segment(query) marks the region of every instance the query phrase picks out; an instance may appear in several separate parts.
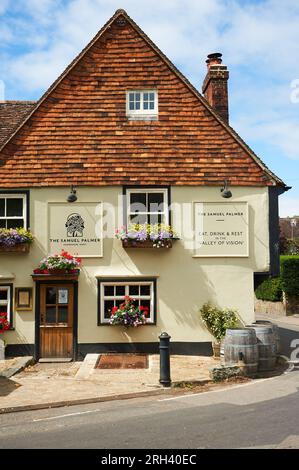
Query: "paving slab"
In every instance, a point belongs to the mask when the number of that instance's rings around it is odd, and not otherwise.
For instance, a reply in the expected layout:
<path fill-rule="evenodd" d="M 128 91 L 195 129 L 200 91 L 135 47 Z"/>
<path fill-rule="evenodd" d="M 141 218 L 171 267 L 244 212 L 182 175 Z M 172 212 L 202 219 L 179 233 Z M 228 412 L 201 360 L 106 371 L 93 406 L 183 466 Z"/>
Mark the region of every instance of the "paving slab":
<path fill-rule="evenodd" d="M 83 403 L 89 403 L 93 401 L 101 401 L 110 399 L 131 398 L 135 396 L 143 396 L 147 394 L 163 393 L 165 389 L 159 385 L 159 355 L 150 355 L 149 360 L 149 369 L 96 369 L 90 365 L 96 363 L 97 357 L 89 357 L 85 362 L 61 363 L 57 364 L 45 363 L 27 367 L 20 373 L 9 379 L 3 378 L 0 382 L 0 412 L 5 412 L 13 410 L 33 409 Z M 171 356 L 171 372 L 173 383 L 184 382 L 193 382 L 204 383 L 210 380 L 209 375 L 209 369 L 219 363 L 211 357 L 191 356 Z"/>

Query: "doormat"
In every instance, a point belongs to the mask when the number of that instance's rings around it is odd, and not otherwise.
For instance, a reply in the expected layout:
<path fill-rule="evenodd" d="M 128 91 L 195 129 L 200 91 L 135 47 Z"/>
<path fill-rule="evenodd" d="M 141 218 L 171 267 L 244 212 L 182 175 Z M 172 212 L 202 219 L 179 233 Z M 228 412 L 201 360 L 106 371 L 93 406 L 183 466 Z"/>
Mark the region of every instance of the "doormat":
<path fill-rule="evenodd" d="M 145 354 L 132 354 L 126 353 L 128 354 L 101 354 L 100 358 L 96 366 L 97 369 L 144 369 L 148 368 L 148 356 Z"/>

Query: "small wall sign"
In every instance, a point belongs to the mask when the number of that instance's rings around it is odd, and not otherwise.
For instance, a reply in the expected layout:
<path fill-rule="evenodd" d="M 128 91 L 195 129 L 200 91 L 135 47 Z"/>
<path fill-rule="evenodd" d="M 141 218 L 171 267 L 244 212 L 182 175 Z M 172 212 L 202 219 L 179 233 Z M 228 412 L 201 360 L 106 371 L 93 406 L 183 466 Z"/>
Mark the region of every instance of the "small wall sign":
<path fill-rule="evenodd" d="M 48 208 L 48 253 L 58 253 L 63 249 L 75 256 L 83 257 L 102 257 L 102 247 L 103 243 L 102 228 L 102 203 L 85 202 L 81 203 L 49 203 Z"/>
<path fill-rule="evenodd" d="M 61 304 L 68 304 L 68 289 L 59 289 L 58 292 L 58 303 Z"/>
<path fill-rule="evenodd" d="M 247 202 L 194 202 L 195 218 L 195 251 L 194 256 L 203 257 L 249 257 L 248 224 L 248 206 Z"/>
<path fill-rule="evenodd" d="M 18 287 L 20 288 L 15 288 L 15 306 L 17 310 L 32 310 L 32 291 L 33 291 L 31 287 Z"/>

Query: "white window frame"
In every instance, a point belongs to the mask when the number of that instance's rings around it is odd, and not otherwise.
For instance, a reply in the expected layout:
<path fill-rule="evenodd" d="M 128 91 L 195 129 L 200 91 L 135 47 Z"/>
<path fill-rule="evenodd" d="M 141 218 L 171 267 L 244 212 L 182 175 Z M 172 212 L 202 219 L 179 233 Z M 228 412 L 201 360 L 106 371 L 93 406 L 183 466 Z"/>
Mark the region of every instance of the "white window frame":
<path fill-rule="evenodd" d="M 126 93 L 126 115 L 129 117 L 157 117 L 158 115 L 158 94 L 157 90 L 149 90 L 145 89 L 141 90 L 137 89 L 139 90 L 128 90 Z M 129 105 L 130 102 L 129 97 L 130 93 L 140 93 L 140 109 L 138 110 L 130 110 Z M 143 109 L 144 97 L 144 93 L 154 93 L 154 109 Z"/>
<path fill-rule="evenodd" d="M 22 199 L 23 201 L 23 212 L 22 216 L 0 216 L 0 220 L 3 220 L 8 221 L 6 220 L 23 219 L 24 221 L 24 228 L 27 229 L 27 198 L 26 194 L 21 194 L 9 193 L 5 194 L 0 193 L 0 199 L 4 199 L 5 201 L 5 213 L 6 215 L 7 205 L 7 199 Z"/>
<path fill-rule="evenodd" d="M 149 281 L 143 280 L 138 281 L 100 281 L 100 324 L 109 324 L 109 319 L 104 317 L 104 301 L 106 300 L 115 301 L 120 300 L 124 301 L 124 296 L 129 296 L 134 299 L 139 300 L 150 300 L 150 314 L 146 320 L 148 324 L 154 324 L 154 320 L 155 316 L 154 311 L 155 301 L 154 297 L 155 293 L 154 288 L 154 281 L 150 280 Z M 143 285 L 150 286 L 150 295 L 129 295 L 129 287 L 134 285 L 141 286 Z M 105 295 L 105 291 L 104 290 L 106 286 L 125 286 L 125 294 L 117 296 L 118 295 L 109 296 Z"/>
<path fill-rule="evenodd" d="M 168 195 L 168 188 L 131 188 L 126 190 L 126 202 L 127 202 L 126 206 L 127 214 L 127 226 L 131 225 L 130 216 L 132 215 L 136 215 L 135 211 L 131 211 L 130 196 L 133 193 L 142 193 L 146 194 L 146 208 L 148 204 L 148 194 L 157 193 L 163 193 L 164 197 L 163 198 L 163 211 L 159 212 L 141 211 L 137 213 L 140 215 L 162 215 L 162 223 L 168 226 L 169 222 L 169 218 Z M 164 216 L 164 221 L 163 219 Z"/>
<path fill-rule="evenodd" d="M 0 291 L 6 291 L 7 293 L 7 300 L 1 300 L 0 298 L 0 306 L 4 306 L 3 305 L 7 306 L 7 319 L 11 324 L 11 313 L 12 315 L 11 308 L 11 300 L 12 296 L 11 295 L 12 293 L 11 288 L 12 290 L 11 286 L 1 285 L 0 286 Z"/>

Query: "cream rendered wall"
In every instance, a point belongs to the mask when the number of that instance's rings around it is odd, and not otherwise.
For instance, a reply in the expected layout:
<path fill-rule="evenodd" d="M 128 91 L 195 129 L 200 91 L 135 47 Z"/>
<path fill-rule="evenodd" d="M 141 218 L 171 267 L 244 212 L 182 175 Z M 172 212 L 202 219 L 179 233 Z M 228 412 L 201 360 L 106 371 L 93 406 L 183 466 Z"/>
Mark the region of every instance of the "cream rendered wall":
<path fill-rule="evenodd" d="M 233 198 L 229 201 L 247 201 L 249 205 L 249 258 L 193 258 L 192 243 L 185 247 L 186 234 L 168 250 L 148 249 L 123 249 L 120 241 L 113 239 L 104 239 L 103 257 L 84 259 L 79 281 L 78 322 L 78 343 L 155 342 L 160 332 L 166 330 L 171 336 L 173 341 L 209 341 L 211 337 L 202 324 L 198 312 L 203 302 L 210 301 L 220 306 L 237 308 L 245 323 L 250 323 L 254 319 L 253 276 L 254 271 L 267 271 L 269 267 L 268 196 L 268 188 L 232 187 Z M 97 326 L 97 277 L 116 276 L 139 276 L 157 276 L 157 324 L 126 331 L 119 327 Z M 30 190 L 30 226 L 35 236 L 35 240 L 29 255 L 0 255 L 0 283 L 6 283 L 4 276 L 13 275 L 14 287 L 34 286 L 31 275 L 41 258 L 47 254 L 48 219 L 47 212 L 48 202 L 65 202 L 70 190 L 66 188 L 42 188 Z M 218 187 L 171 187 L 171 200 L 177 204 L 179 208 L 188 207 L 194 201 L 224 202 Z M 34 343 L 34 308 L 32 312 L 14 312 L 14 321 L 15 331 L 5 332 L 5 338 L 8 343 Z M 122 188 L 109 187 L 105 188 L 77 188 L 78 202 L 105 202 L 117 207 L 118 199 L 122 193 Z M 174 227 L 180 228 L 180 216 L 174 212 L 172 220 Z M 115 226 L 122 225 L 122 211 L 119 211 Z"/>

